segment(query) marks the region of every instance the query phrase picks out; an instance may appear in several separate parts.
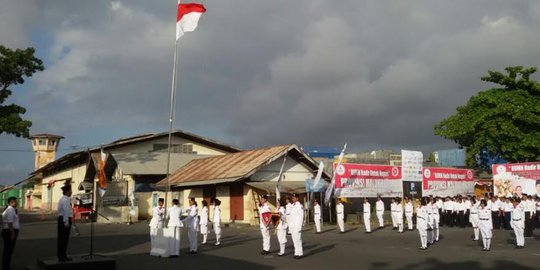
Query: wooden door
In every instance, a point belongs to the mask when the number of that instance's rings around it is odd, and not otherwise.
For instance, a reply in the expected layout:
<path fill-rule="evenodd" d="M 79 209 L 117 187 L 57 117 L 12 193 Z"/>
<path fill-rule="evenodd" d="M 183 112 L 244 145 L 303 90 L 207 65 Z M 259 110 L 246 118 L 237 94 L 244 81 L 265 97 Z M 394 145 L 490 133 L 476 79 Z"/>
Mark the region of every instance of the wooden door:
<path fill-rule="evenodd" d="M 243 220 L 244 218 L 244 190 L 243 192 L 244 187 L 243 183 L 235 183 L 230 186 L 230 219 L 234 221 L 235 220 Z"/>

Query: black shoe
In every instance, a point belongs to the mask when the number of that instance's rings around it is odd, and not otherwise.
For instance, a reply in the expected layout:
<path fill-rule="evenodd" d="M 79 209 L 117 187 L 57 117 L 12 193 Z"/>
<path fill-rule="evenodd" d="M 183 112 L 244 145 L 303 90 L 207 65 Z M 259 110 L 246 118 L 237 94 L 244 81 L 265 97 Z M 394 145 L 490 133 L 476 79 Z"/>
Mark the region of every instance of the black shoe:
<path fill-rule="evenodd" d="M 264 250 L 260 252 L 261 255 L 265 255 L 269 254 L 269 251 L 266 251 Z"/>
<path fill-rule="evenodd" d="M 170 255 L 169 258 L 177 258 L 180 256 L 176 255 Z"/>
<path fill-rule="evenodd" d="M 295 254 L 294 259 L 301 259 L 302 257 L 303 256 L 298 256 L 296 255 Z"/>
<path fill-rule="evenodd" d="M 286 254 L 284 253 L 278 253 L 277 256 L 284 256 Z"/>
<path fill-rule="evenodd" d="M 72 261 L 72 258 L 68 257 L 64 257 L 66 258 L 59 258 L 59 261 L 62 262 Z"/>
<path fill-rule="evenodd" d="M 189 251 L 188 254 L 192 255 L 197 254 L 197 251 Z"/>

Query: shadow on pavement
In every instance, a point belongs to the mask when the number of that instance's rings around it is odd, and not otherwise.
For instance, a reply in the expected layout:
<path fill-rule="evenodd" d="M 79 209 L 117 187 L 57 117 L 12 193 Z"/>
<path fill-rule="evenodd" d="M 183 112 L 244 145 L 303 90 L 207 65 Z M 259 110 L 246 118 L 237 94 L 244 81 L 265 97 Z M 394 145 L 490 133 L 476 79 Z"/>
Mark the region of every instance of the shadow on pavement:
<path fill-rule="evenodd" d="M 444 262 L 434 258 L 430 258 L 420 263 L 407 264 L 400 268 L 388 268 L 389 264 L 385 262 L 376 262 L 372 263 L 370 269 L 374 270 L 393 269 L 403 270 L 408 269 L 438 270 L 446 270 L 467 269 L 490 270 L 504 269 L 521 270 L 534 270 L 534 268 L 526 267 L 511 261 L 499 260 L 495 261 L 493 267 L 483 267 L 480 263 L 475 261 L 455 262 Z"/>

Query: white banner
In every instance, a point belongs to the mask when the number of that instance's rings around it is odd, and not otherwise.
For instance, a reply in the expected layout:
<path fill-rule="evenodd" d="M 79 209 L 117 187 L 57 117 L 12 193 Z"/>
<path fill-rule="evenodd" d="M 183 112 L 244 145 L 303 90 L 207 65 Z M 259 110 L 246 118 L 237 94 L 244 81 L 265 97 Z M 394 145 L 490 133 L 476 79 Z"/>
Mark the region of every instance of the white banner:
<path fill-rule="evenodd" d="M 422 182 L 423 178 L 422 165 L 423 167 L 423 156 L 422 152 L 418 151 L 401 150 L 402 160 L 402 181 Z"/>

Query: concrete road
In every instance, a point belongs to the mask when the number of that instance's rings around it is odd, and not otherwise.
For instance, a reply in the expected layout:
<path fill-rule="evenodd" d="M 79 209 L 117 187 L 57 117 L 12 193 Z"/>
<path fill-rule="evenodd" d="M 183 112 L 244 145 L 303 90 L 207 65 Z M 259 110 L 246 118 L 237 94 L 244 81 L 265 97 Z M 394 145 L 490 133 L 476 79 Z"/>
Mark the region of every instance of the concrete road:
<path fill-rule="evenodd" d="M 435 270 L 450 269 L 540 269 L 540 230 L 535 230 L 535 237 L 526 239 L 526 249 L 513 249 L 514 237 L 511 231 L 498 230 L 494 232 L 494 238 L 491 252 L 482 252 L 480 243 L 471 241 L 472 228 L 441 228 L 441 240 L 426 251 L 418 249 L 419 239 L 417 231 L 407 231 L 402 234 L 387 228 L 365 235 L 363 227 L 349 226 L 344 234 L 337 233 L 334 226 L 324 226 L 322 234 L 315 234 L 309 225 L 303 234 L 304 258 L 297 260 L 293 259 L 292 239 L 288 238 L 287 255 L 283 257 L 276 256 L 278 248 L 276 236 L 272 233 L 272 255 L 259 255 L 262 248 L 261 236 L 258 227 L 232 226 L 223 229 L 222 245 L 218 247 L 213 246 L 214 235 L 209 236 L 209 245 L 201 246 L 197 255 L 187 255 L 187 231 L 183 229 L 181 257 L 172 259 L 149 257 L 149 232 L 147 223 L 143 222 L 132 225 L 118 224 L 96 224 L 94 241 L 95 253 L 112 257 L 117 259 L 117 269 L 221 269 L 330 269 L 334 268 L 359 269 L 431 269 Z M 56 256 L 56 223 L 50 216 L 42 220 L 34 216 L 30 217 L 21 214 L 22 227 L 13 260 L 13 269 L 23 269 L 27 265 L 32 264 L 40 257 Z M 90 245 L 90 224 L 79 224 L 81 235 L 71 237 L 68 252 L 72 254 L 88 254 Z"/>

